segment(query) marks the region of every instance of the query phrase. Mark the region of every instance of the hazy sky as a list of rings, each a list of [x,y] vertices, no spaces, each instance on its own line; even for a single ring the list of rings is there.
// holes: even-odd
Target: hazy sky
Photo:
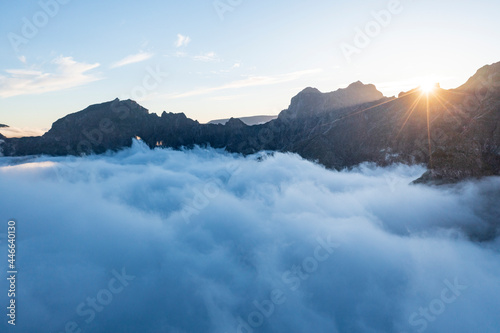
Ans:
[[[0,123],[22,128],[50,128],[51,123],[66,114],[78,111],[89,105],[118,98],[132,98],[153,112],[181,112],[201,122],[219,118],[260,114],[277,114],[288,106],[291,97],[307,86],[313,86],[325,92],[335,90],[357,80],[375,84],[387,97],[415,87],[423,80],[439,81],[444,88],[458,87],[480,67],[500,60],[500,25],[498,18],[500,2],[490,0],[466,1],[448,0],[436,1],[416,0],[386,1],[361,0],[339,1],[315,1],[279,0],[271,1],[207,0],[161,1],[157,0],[131,1],[26,0],[2,2],[0,14]],[[366,36],[362,38],[358,31],[365,31]]]

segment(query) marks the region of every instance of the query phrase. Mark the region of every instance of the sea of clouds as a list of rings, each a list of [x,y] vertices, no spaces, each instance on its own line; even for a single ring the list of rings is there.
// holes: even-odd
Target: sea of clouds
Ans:
[[[5,277],[7,269],[7,220],[15,219],[17,223],[17,318],[15,329],[7,324],[7,279],[0,280],[1,321],[0,332],[215,332],[219,333],[248,332],[484,332],[500,332],[500,258],[499,221],[500,177],[439,187],[409,184],[426,170],[420,166],[395,165],[385,168],[365,164],[353,170],[339,172],[326,169],[292,154],[260,154],[244,157],[210,149],[175,151],[167,149],[149,150],[141,141],[135,141],[132,148],[116,153],[80,158],[72,157],[0,158],[0,270]]]

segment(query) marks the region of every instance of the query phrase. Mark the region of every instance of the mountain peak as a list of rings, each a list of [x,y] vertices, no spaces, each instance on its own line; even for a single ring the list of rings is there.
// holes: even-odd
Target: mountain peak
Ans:
[[[347,88],[347,89],[352,88],[360,87],[365,86],[362,82],[358,80],[358,81],[351,83]]]
[[[382,99],[385,96],[372,84],[364,84],[360,81],[356,81],[345,88],[341,88],[335,91],[327,93],[321,93],[318,89],[309,87],[304,89],[300,93],[293,97],[289,108],[281,113],[279,117],[299,117],[316,115],[330,111],[375,101]]]
[[[352,83],[346,88],[342,89],[338,89],[337,91],[348,90],[361,90],[375,92],[379,93],[383,96],[376,88],[376,86],[372,84],[365,84],[362,82],[358,80],[358,81]]]
[[[229,127],[230,128],[236,128],[247,127],[247,126],[244,122],[237,118],[230,118],[225,125]]]
[[[298,94],[321,94],[321,92],[316,88],[310,87],[308,87],[304,89]]]
[[[186,115],[185,114],[181,112],[182,113],[176,113],[163,111],[161,115],[161,118],[169,118],[175,117],[181,119],[188,119]]]

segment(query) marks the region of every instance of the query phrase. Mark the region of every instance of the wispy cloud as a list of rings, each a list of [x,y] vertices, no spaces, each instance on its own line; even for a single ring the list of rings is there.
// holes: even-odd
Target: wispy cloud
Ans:
[[[5,71],[13,76],[17,76],[19,77],[26,76],[36,76],[43,75],[43,72],[35,70],[25,69],[8,69]]]
[[[217,101],[226,101],[238,99],[245,97],[247,96],[245,95],[226,95],[222,96],[215,96],[210,98],[210,100]]]
[[[86,73],[100,66],[100,63],[90,64],[75,61],[72,57],[59,56],[51,62],[55,67],[54,72],[45,72],[40,70],[20,69],[10,69],[6,70],[7,76],[0,75],[0,97],[5,98],[22,95],[38,94],[63,90],[86,84],[102,79],[95,74]]]
[[[193,60],[197,61],[210,62],[219,60],[215,52],[208,52],[200,55],[194,56],[193,55]]]
[[[183,46],[187,46],[190,42],[191,40],[189,36],[185,36],[181,34],[178,34],[177,37],[177,41],[175,42],[175,46],[178,48]]]
[[[196,55],[193,55],[188,53],[184,51],[178,51],[180,50],[176,51],[176,52],[164,55],[165,57],[182,58],[190,59],[194,61],[207,62],[222,62],[223,60],[214,52],[207,52]]]
[[[111,68],[115,68],[120,67],[127,65],[144,61],[149,59],[154,56],[154,54],[145,52],[139,52],[139,53],[131,55],[128,56],[118,61],[111,65]]]
[[[320,69],[311,69],[273,76],[252,76],[245,79],[231,82],[217,87],[205,88],[201,88],[186,92],[183,93],[166,95],[165,97],[171,99],[183,98],[188,97],[207,94],[218,91],[225,90],[259,86],[272,85],[296,80],[304,76],[320,72]]]

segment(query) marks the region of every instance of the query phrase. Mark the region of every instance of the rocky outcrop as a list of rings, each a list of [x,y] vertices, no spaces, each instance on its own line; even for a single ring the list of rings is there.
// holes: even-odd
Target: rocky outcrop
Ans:
[[[281,113],[278,117],[285,118],[291,118],[291,119],[321,115],[332,111],[356,105],[379,100],[384,97],[382,93],[378,91],[374,85],[366,85],[358,81],[348,86],[347,88],[328,93],[321,93],[318,89],[309,87],[300,92],[298,95],[292,98],[289,108]]]

